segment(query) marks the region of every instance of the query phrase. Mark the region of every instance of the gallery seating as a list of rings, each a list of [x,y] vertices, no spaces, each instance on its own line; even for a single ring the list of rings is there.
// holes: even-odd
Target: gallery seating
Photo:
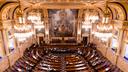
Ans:
[[[35,71],[38,71],[36,70],[41,71],[39,70],[43,71],[41,70],[48,71],[52,69],[56,71],[60,71],[61,67],[60,69],[61,65],[61,61],[59,57],[57,56],[51,55],[53,54],[49,54],[43,57],[41,62],[35,67]]]
[[[96,47],[95,44],[89,44],[87,49],[84,50],[87,52],[84,52],[85,54],[84,58],[88,61],[90,66],[92,66],[92,67],[95,71],[102,72],[115,72],[113,71],[119,72],[123,72],[117,67],[113,68],[115,69],[112,68],[113,66],[111,62],[106,58],[97,50],[94,48]]]
[[[37,49],[34,49],[35,45],[30,46],[32,47],[26,49],[23,56],[15,62],[15,64],[7,69],[7,70],[4,71],[6,72],[31,72],[33,67],[35,66],[40,59],[35,53]]]
[[[97,46],[94,44],[89,43],[86,47],[81,47],[75,49],[69,48],[47,48],[39,47],[38,45],[34,44],[30,47],[26,49],[23,56],[16,61],[14,65],[5,70],[4,72],[59,72],[63,71],[64,72],[122,72],[118,67],[114,65],[106,58],[102,55],[102,53],[95,48]]]
[[[89,68],[88,64],[81,56],[77,55],[68,55],[70,56],[65,56],[66,65],[65,70],[67,71],[71,71],[69,72],[73,71],[71,72],[76,71],[81,71],[84,70],[82,71],[86,70],[90,71],[88,70]]]

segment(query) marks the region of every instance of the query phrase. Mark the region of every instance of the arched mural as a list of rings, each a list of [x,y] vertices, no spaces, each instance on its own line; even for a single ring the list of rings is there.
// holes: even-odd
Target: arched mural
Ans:
[[[59,10],[47,10],[49,11],[49,15],[50,29],[50,35],[53,37],[60,37],[65,36],[63,37],[67,36],[65,37],[71,37],[76,35],[76,25],[75,27],[76,23],[76,20],[78,12],[77,10],[66,9],[62,10],[58,9]]]

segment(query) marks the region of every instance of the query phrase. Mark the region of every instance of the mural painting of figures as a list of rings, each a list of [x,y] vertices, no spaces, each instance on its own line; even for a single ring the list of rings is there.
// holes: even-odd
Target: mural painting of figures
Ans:
[[[64,9],[62,10],[58,9],[60,10],[49,10],[49,14],[50,22],[49,20],[50,24],[50,35],[54,37],[71,37],[76,35],[75,33],[76,29],[75,31],[76,27],[75,28],[76,21],[76,17],[78,13],[77,14],[77,10]]]

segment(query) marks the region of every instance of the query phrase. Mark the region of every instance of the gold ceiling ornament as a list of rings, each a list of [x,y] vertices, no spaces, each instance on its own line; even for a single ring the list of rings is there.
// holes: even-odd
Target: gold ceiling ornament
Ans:
[[[21,7],[20,0],[19,1],[19,5],[17,9],[16,16],[18,17],[22,17],[23,15],[23,11]]]
[[[19,8],[21,7],[19,7],[16,13],[17,17],[22,17],[23,15],[23,11]]]
[[[108,3],[110,2],[106,1],[105,8],[104,16],[109,17],[110,17],[110,13],[108,9]]]
[[[108,23],[110,18],[110,13],[108,9],[108,1],[106,1],[105,7],[104,16],[102,22],[103,23]]]

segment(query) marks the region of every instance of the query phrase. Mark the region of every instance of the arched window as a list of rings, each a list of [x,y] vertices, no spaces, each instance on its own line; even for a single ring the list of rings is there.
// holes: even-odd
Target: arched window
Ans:
[[[118,45],[118,40],[116,38],[112,38],[111,47],[111,48],[115,53],[117,51]]]
[[[0,61],[5,54],[3,41],[2,32],[0,30]]]
[[[128,60],[128,43],[126,43],[125,46],[124,58],[127,60]]]

